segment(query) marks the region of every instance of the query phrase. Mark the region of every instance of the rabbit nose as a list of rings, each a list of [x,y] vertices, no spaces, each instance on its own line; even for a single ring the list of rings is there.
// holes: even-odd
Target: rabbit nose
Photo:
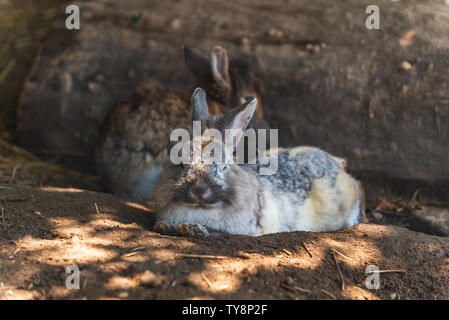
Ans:
[[[198,198],[202,199],[208,190],[208,188],[201,186],[196,185],[190,188],[190,193],[197,198]]]
[[[187,194],[186,201],[189,203],[202,206],[205,205],[212,205],[218,202],[218,199],[216,194],[214,193],[212,188],[208,185],[198,184],[194,184],[196,185],[191,186]]]

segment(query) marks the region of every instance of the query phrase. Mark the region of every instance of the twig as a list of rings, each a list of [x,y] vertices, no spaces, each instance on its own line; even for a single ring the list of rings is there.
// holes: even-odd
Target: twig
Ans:
[[[292,286],[293,289],[294,287],[294,289],[304,293],[311,293],[311,290],[306,289],[296,286]]]
[[[281,284],[281,288],[282,287],[289,290],[294,291],[298,291],[304,293],[311,293],[311,291],[307,289],[302,288],[297,286],[292,286],[285,284]]]
[[[2,212],[2,217],[1,215],[2,219],[2,225],[4,230],[6,229],[5,220],[4,214],[4,210],[3,206],[1,210]]]
[[[12,182],[15,176],[15,175],[18,165],[15,165],[14,167],[9,181],[8,183],[10,186]]]
[[[352,260],[352,258],[350,258],[340,252],[335,249],[331,247],[330,249],[334,252],[340,255],[346,259],[350,260],[351,262]]]
[[[123,257],[130,257],[136,255],[137,255],[140,253],[135,251],[133,252],[131,252],[123,255]]]
[[[301,242],[304,248],[309,255],[311,259],[313,256],[306,246],[303,240],[302,242]]]
[[[206,255],[194,254],[190,254],[178,253],[176,256],[184,257],[189,258],[195,258],[212,259],[225,259],[228,257],[222,256]]]
[[[205,280],[209,287],[210,289],[212,287],[211,283],[208,278],[203,274],[205,273],[201,273],[202,278]]]
[[[336,296],[324,289],[321,289],[322,292],[331,297],[334,299],[337,299]]]
[[[16,60],[13,58],[9,60],[7,65],[6,66],[2,71],[1,69],[0,76],[0,83],[1,83],[5,80],[7,76],[14,68],[16,64]]]
[[[410,202],[413,206],[414,205],[416,201],[416,199],[420,191],[419,187],[414,193]]]
[[[96,210],[97,214],[100,214],[98,207],[96,203],[94,203],[95,205]]]
[[[403,273],[407,274],[407,270],[399,269],[393,269],[389,270],[372,270],[365,272],[368,273]]]
[[[336,257],[335,252],[332,252],[333,257],[336,265],[337,267],[338,272],[341,282],[341,290],[344,291],[345,289],[345,284],[343,276],[337,260]]]

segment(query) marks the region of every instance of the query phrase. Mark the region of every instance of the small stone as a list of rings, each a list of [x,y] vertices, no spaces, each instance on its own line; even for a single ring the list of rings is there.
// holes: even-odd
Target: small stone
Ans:
[[[175,30],[178,30],[181,26],[181,19],[177,18],[175,18],[171,21],[170,26],[171,28]]]
[[[280,30],[275,28],[271,28],[268,32],[267,34],[271,37],[276,38],[282,38],[283,36],[283,32]]]
[[[410,62],[406,61],[402,61],[399,65],[398,68],[402,70],[408,70],[412,68],[412,64],[411,66]]]
[[[286,284],[289,285],[294,285],[295,283],[294,279],[290,277],[287,277],[285,281]]]
[[[98,91],[99,87],[98,84],[92,81],[89,81],[87,87],[89,91],[93,92]]]
[[[243,37],[241,40],[241,44],[244,46],[248,46],[249,44],[249,39],[247,37]]]

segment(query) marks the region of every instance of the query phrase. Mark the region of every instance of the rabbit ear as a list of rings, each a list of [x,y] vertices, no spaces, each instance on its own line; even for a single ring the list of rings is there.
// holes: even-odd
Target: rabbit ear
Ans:
[[[231,89],[231,83],[229,73],[229,64],[227,52],[225,49],[219,46],[215,46],[211,52],[211,66],[212,75],[216,84],[218,85],[224,96],[228,95]]]
[[[202,55],[185,44],[184,49],[184,56],[185,62],[188,68],[196,78],[196,79],[202,83],[206,83],[212,80],[212,75],[210,69],[210,65],[207,59]]]
[[[243,132],[252,118],[256,108],[257,104],[257,99],[253,97],[245,97],[246,102],[236,109],[230,112],[229,114],[231,118],[231,122],[230,129],[241,129]]]
[[[237,145],[243,135],[243,133],[254,114],[257,104],[257,99],[253,97],[246,97],[246,102],[239,107],[231,111],[225,115],[220,120],[219,126],[224,130],[229,129],[233,130],[232,134],[235,138],[233,146],[234,147]]]
[[[209,117],[208,106],[207,104],[206,93],[202,88],[196,88],[192,96],[191,105],[192,103],[192,121],[203,121],[208,119]]]

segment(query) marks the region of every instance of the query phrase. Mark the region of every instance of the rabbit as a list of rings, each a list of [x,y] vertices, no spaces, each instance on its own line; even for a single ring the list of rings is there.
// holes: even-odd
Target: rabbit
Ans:
[[[318,148],[302,146],[289,149],[276,149],[268,150],[270,159],[277,157],[278,169],[273,175],[260,175],[261,163],[249,164],[238,164],[229,160],[229,156],[234,152],[235,144],[230,146],[224,144],[222,152],[225,156],[222,163],[212,163],[202,160],[185,164],[175,165],[170,162],[166,167],[155,191],[156,213],[157,219],[153,229],[158,232],[200,237],[236,234],[255,236],[271,233],[294,231],[304,231],[319,232],[333,231],[360,223],[364,217],[362,186],[344,170],[346,163]],[[213,128],[222,132],[227,129],[245,129],[256,111],[257,98],[250,98],[240,106],[223,115],[209,114],[204,90],[197,88],[192,97],[192,121],[201,121],[202,127]],[[243,134],[236,134],[237,143]]]
[[[179,90],[168,90],[154,80],[149,80],[135,90],[128,93],[118,101],[110,112],[102,125],[96,147],[96,159],[97,171],[106,185],[113,193],[143,201],[153,199],[153,190],[159,179],[164,163],[167,159],[165,147],[165,142],[173,129],[184,127],[190,116],[190,94]],[[223,47],[215,46],[210,52],[210,62],[199,53],[185,45],[184,50],[184,57],[186,65],[196,78],[197,82],[208,89],[208,100],[212,114],[219,114],[227,111],[230,107],[244,101],[246,96],[256,96],[260,99],[263,92],[263,82],[253,74],[245,63],[237,60],[229,64],[227,52]],[[251,125],[257,128],[269,126],[263,119],[262,105],[258,107]]]

